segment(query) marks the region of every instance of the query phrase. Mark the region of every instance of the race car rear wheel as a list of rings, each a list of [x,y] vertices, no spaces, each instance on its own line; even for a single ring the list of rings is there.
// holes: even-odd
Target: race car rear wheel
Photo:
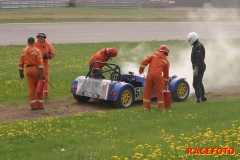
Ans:
[[[188,96],[190,91],[189,86],[189,84],[185,81],[181,81],[177,84],[175,93],[172,94],[172,98],[176,101],[182,101],[186,100]]]
[[[133,102],[133,94],[134,96],[132,89],[128,87],[125,88],[121,91],[120,96],[117,101],[114,101],[115,106],[121,108],[127,108],[131,106]]]
[[[85,103],[89,101],[91,97],[80,96],[78,95],[73,94],[74,99],[79,102]]]

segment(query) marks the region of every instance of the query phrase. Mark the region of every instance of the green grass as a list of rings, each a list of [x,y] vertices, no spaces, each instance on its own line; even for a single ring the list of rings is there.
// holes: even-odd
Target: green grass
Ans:
[[[78,44],[53,44],[56,52],[55,58],[50,63],[50,83],[53,85],[54,89],[49,88],[50,96],[50,101],[72,98],[70,91],[73,80],[78,76],[87,74],[88,70],[88,63],[91,56],[96,52],[104,47],[115,47],[118,51],[118,56],[109,62],[116,63],[120,66],[123,73],[127,73],[129,71],[133,71],[137,74],[140,62],[149,54],[156,51],[161,44],[167,44],[170,49],[169,59],[172,65],[177,64],[183,60],[179,58],[186,52],[185,50],[190,48],[188,43],[184,40],[170,40],[168,41],[158,41],[136,42],[118,42],[100,43]],[[26,45],[8,45],[4,46],[0,46],[0,54],[1,58],[0,69],[0,105],[24,104],[28,103],[28,95],[26,77],[24,79],[20,79],[18,71],[18,65],[21,51]],[[218,43],[210,40],[202,40],[204,44],[212,44],[207,48],[213,48],[214,52],[208,51],[211,55],[217,55],[222,52],[221,47]],[[235,57],[236,61],[225,62],[228,66],[233,68],[237,71],[240,64],[238,60],[239,55]],[[230,46],[233,48],[237,48],[239,40],[238,39],[234,39],[225,44]],[[127,68],[128,64],[135,65],[130,68],[132,69]],[[211,81],[213,79],[209,78],[205,80]],[[111,76],[107,75],[105,76],[108,78]]]
[[[0,10],[0,15],[5,17],[0,19],[0,23],[38,23],[71,22],[182,22],[205,21],[227,21],[225,22],[234,21],[239,21],[240,11],[236,10],[235,11],[231,10],[226,11],[218,10],[194,11],[184,10],[168,10],[164,8],[150,9],[143,8],[135,9],[107,9],[76,7],[78,8],[65,7],[67,8],[39,8],[35,9],[13,10]],[[104,17],[100,18],[98,17],[94,17],[94,15],[116,16],[117,17],[108,18]],[[9,18],[13,15],[23,16],[24,17],[14,18],[15,19]],[[59,18],[43,17],[47,15],[52,16],[57,15]],[[88,16],[92,16],[91,18],[77,17],[78,15],[80,16],[84,15]],[[72,16],[72,17],[63,18],[63,15]],[[32,18],[31,15],[39,15],[38,17]],[[156,17],[148,17],[150,16],[158,16]],[[123,17],[128,16],[130,17]]]
[[[238,111],[240,99],[221,99],[207,102],[196,105],[191,102],[173,103],[171,109],[160,111],[153,105],[151,111],[144,111],[141,105],[126,109],[118,109],[103,111],[96,113],[79,113],[74,115],[66,116],[46,117],[0,124],[0,151],[1,159],[34,160],[42,160],[51,159],[62,160],[66,159],[77,160],[107,160],[111,159],[126,160],[132,160],[136,159],[147,160],[184,159],[192,160],[219,159],[240,159],[240,130],[239,115]],[[169,57],[172,63],[177,62],[183,48],[189,48],[189,45],[185,41],[172,40],[174,41],[128,42],[96,43],[84,44],[53,44],[56,51],[56,56],[51,62],[50,82],[54,85],[54,89],[50,89],[50,100],[56,100],[72,98],[70,91],[72,81],[79,75],[85,75],[88,69],[87,64],[90,56],[103,47],[116,47],[119,51],[119,55],[112,62],[116,62],[122,67],[124,67],[124,62],[133,62],[137,64],[147,55],[156,50],[160,44],[164,43],[168,45],[171,53]],[[21,45],[19,46],[11,45],[9,46],[0,46],[0,54],[1,58],[0,69],[0,105],[8,106],[14,104],[28,104],[26,79],[20,80],[17,67],[21,51],[25,46]],[[108,11],[99,9],[89,10],[85,8],[64,8],[60,9],[13,10],[9,11],[0,11],[0,15],[24,14],[28,15],[37,14],[100,14],[104,13],[109,14],[137,14],[156,14],[186,14],[183,12],[166,12],[154,10],[110,10]],[[186,149],[189,148],[218,148],[231,147],[235,149],[235,155],[187,155]],[[25,20],[13,21],[15,20],[0,20],[0,23],[25,22],[33,22],[38,21],[33,19],[31,21]],[[222,48],[218,45],[211,41],[216,52],[223,53],[216,48]],[[49,22],[53,19],[38,20],[39,22]],[[232,40],[235,46],[238,46],[239,40]],[[233,64],[239,65],[239,60]],[[86,21],[91,21],[91,19],[86,19]]]
[[[0,23],[41,23],[46,22],[44,23],[63,22],[152,22],[173,21],[182,21],[182,19],[176,18],[143,18],[139,19],[129,18],[112,18],[108,19],[100,18],[61,18],[63,17],[57,18],[31,18],[27,16],[36,15],[70,15],[94,15],[108,15],[113,16],[111,15],[119,16],[130,15],[135,16],[160,15],[158,16],[171,15],[184,15],[188,14],[184,11],[169,11],[165,10],[149,9],[110,9],[88,8],[54,8],[48,9],[50,8],[44,9],[40,8],[38,9],[18,10],[14,10],[6,11],[4,10],[0,11],[0,14],[3,15],[9,16],[10,15],[25,15],[25,18],[19,19],[9,19],[5,18],[0,20]]]
[[[73,80],[78,76],[82,75],[86,75],[88,71],[88,63],[91,56],[96,52],[104,47],[115,47],[118,49],[119,53],[118,57],[108,62],[120,64],[120,67],[124,67],[124,62],[134,62],[138,66],[134,69],[137,69],[142,59],[149,54],[157,50],[160,44],[166,43],[170,47],[174,46],[171,52],[173,53],[178,50],[182,47],[189,45],[184,41],[167,41],[163,42],[155,41],[151,41],[149,42],[119,42],[101,43],[79,44],[53,44],[56,54],[55,58],[50,62],[50,83],[53,85],[54,89],[49,88],[50,96],[50,100],[59,100],[63,98],[68,98],[72,97],[70,91]],[[18,65],[20,57],[21,52],[25,45],[12,45],[8,46],[0,46],[0,54],[2,63],[0,63],[0,104],[4,105],[19,104],[27,103],[28,101],[27,94],[28,96],[26,77],[24,79],[20,79],[18,71]],[[178,53],[172,55],[168,58],[176,59]],[[178,47],[174,45],[178,42]]]
[[[172,11],[157,9],[109,9],[89,8],[85,8],[81,7],[77,8],[69,8],[65,7],[67,8],[44,8],[34,9],[14,10],[2,10],[0,11],[1,15],[97,15],[101,14],[108,15],[185,15],[186,13],[186,11]]]
[[[152,111],[144,111],[142,107],[138,106],[127,109],[119,109],[97,112],[99,113],[81,113],[70,116],[64,116],[48,117],[2,124],[0,126],[0,149],[1,159],[16,159],[21,160],[26,159],[43,160],[48,159],[97,160],[122,159],[120,160],[133,159],[147,160],[164,159],[186,159],[190,160],[195,159],[239,159],[240,144],[239,137],[240,130],[239,116],[237,111],[240,101],[239,99],[227,99],[206,102],[197,105],[192,102],[177,103],[173,103],[171,108],[163,111],[158,110],[156,106],[152,106]],[[197,155],[193,156],[186,153],[187,148],[203,148],[223,148],[227,147],[234,148],[236,154],[232,155]],[[65,151],[60,150],[65,149]]]
[[[167,18],[148,19],[142,18],[144,19],[139,19],[121,18],[104,19],[96,18],[70,18],[66,19],[58,18],[60,19],[46,18],[39,18],[37,19],[28,18],[24,19],[8,19],[0,20],[0,24],[3,23],[51,23],[68,22],[180,22],[183,20],[179,19],[165,19]]]

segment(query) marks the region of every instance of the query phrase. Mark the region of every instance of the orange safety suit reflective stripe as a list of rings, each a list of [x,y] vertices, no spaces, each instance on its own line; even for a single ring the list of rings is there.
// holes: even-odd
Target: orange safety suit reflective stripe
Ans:
[[[139,71],[142,73],[145,67],[149,64],[148,73],[147,72],[146,83],[144,93],[143,101],[143,105],[145,109],[149,109],[150,107],[152,92],[155,86],[157,95],[158,108],[164,108],[163,93],[163,88],[164,86],[168,86],[169,80],[169,72],[170,64],[164,52],[153,52],[155,53],[151,54],[144,59],[141,63],[140,68],[139,66]]]
[[[44,43],[42,44],[38,41],[35,42],[35,47],[36,47],[41,51],[42,55],[43,57],[44,55],[45,54],[51,54],[51,56],[50,60],[54,58],[55,56],[55,52],[53,47],[52,44],[45,40],[44,39]],[[49,80],[49,72],[50,74],[49,67],[49,59],[43,59],[44,65],[44,73],[46,80],[50,81]],[[48,96],[48,92],[49,88],[48,83],[45,83],[44,90],[44,95],[47,96]]]
[[[106,55],[106,48],[104,48],[94,54],[90,59],[89,64],[89,68],[93,62],[96,61],[107,62],[110,58],[109,59]],[[95,63],[92,69],[92,72],[95,68],[99,68],[102,72],[103,70],[104,65],[99,63],[96,64]]]
[[[39,95],[36,95],[35,92],[40,76],[40,72],[39,68],[44,68],[44,66],[41,51],[32,45],[28,45],[22,52],[21,54],[20,61],[18,66],[19,70],[23,70],[25,65],[26,67],[26,71],[28,87],[28,94],[30,102],[30,107],[33,108],[43,108],[43,94]]]

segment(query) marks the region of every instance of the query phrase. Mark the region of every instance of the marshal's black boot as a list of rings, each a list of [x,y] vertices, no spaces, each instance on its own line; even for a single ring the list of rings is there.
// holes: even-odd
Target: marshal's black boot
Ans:
[[[205,102],[206,100],[207,102],[207,99],[204,95],[201,99],[201,101]]]
[[[199,98],[198,97],[195,103],[197,103],[195,104],[201,103],[201,99]]]

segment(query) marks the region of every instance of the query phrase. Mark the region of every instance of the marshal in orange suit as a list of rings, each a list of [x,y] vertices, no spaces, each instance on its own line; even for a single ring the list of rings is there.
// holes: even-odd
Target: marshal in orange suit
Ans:
[[[28,38],[28,46],[24,49],[23,50],[21,54],[20,61],[18,65],[20,78],[23,79],[24,77],[24,67],[26,67],[26,72],[28,87],[28,93],[30,104],[30,108],[33,110],[40,109],[44,109],[43,91],[42,89],[42,94],[36,94],[35,92],[39,79],[45,79],[44,74],[44,66],[41,51],[35,47],[34,48],[34,43],[35,41],[33,37],[29,37],[31,38]]]
[[[45,36],[47,35],[42,32],[41,32],[37,34],[37,39],[39,40],[35,42],[35,47],[36,47],[41,51],[43,59],[44,65],[44,73],[47,81],[48,80],[49,82],[50,67],[49,69],[50,65],[49,60],[52,60],[55,56],[55,52],[53,47],[51,43],[49,43],[46,39],[47,37]],[[45,83],[44,90],[44,94],[45,98],[48,98],[49,94],[48,95],[49,91],[49,88],[48,83]]]
[[[156,90],[157,96],[158,109],[164,109],[164,103],[163,88],[167,89],[168,88],[169,78],[169,72],[170,64],[167,57],[169,53],[169,49],[167,45],[161,45],[158,50],[158,52],[155,52],[149,55],[142,61],[140,66],[139,69],[139,74],[142,74],[146,66],[149,64],[148,72],[147,73],[145,91],[144,89],[143,105],[145,110],[149,110],[150,108],[152,92],[155,86]]]
[[[91,66],[94,61],[107,62],[107,61],[112,59],[112,58],[117,56],[118,52],[117,52],[116,48],[103,48],[97,52],[90,58],[89,63],[89,67],[91,67]],[[92,68],[92,74],[94,70],[94,69],[99,68],[103,73],[104,69],[103,70],[104,65],[103,64],[97,63],[98,64],[94,64],[94,66]]]

